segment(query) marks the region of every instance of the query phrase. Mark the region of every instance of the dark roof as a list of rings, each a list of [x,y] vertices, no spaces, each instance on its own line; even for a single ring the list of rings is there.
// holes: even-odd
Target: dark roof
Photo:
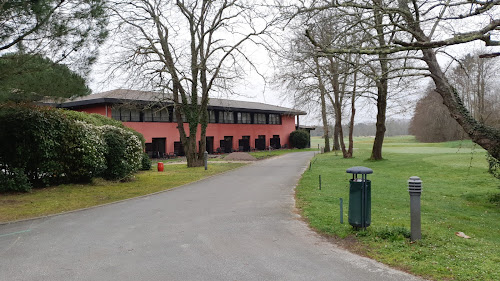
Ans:
[[[118,89],[76,98],[59,103],[52,103],[52,105],[65,108],[71,108],[91,105],[102,104],[143,103],[141,104],[148,104],[154,102],[172,103],[171,97],[158,92],[144,91],[121,89]],[[306,115],[306,112],[294,109],[261,103],[224,99],[210,98],[208,106],[209,109],[238,110],[242,110],[254,112],[274,112],[283,114],[298,115]]]

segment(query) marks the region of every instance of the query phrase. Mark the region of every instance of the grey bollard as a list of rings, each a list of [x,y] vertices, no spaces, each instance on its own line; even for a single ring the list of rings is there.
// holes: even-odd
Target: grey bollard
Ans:
[[[321,154],[325,153],[324,152],[324,147],[321,147]]]
[[[421,239],[421,200],[422,186],[422,182],[420,178],[416,176],[412,176],[408,181],[408,189],[410,196],[410,201],[411,223],[411,241],[415,241]]]
[[[207,170],[208,162],[208,153],[206,150],[204,153],[204,164],[205,170]]]

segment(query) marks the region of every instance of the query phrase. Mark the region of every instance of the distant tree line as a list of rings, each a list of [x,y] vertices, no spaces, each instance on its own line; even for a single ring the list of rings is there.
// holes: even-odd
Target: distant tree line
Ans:
[[[386,136],[395,136],[410,135],[409,130],[410,120],[402,119],[388,119],[386,122]],[[376,127],[375,122],[367,123],[361,122],[363,123],[357,123],[354,125],[353,136],[357,137],[362,136],[374,136],[376,131]],[[322,126],[318,126],[315,130],[311,131],[311,136],[323,136],[324,131]],[[344,125],[343,128],[344,130],[348,130],[347,126]],[[331,131],[334,128],[330,128]]]

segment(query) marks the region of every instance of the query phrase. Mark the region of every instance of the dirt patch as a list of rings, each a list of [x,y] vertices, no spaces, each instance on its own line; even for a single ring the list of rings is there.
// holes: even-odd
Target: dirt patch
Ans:
[[[257,159],[253,156],[247,153],[243,152],[234,152],[224,157],[224,160],[229,160],[246,161],[256,161]]]

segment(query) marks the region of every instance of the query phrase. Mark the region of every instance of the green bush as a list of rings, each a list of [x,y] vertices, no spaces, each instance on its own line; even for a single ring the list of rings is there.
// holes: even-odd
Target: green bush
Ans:
[[[3,105],[0,109],[0,163],[11,169],[21,169],[34,186],[40,186],[58,183],[63,175],[63,168],[60,164],[61,150],[61,141],[68,128],[68,124],[64,120],[60,112],[53,109],[23,105],[19,106],[11,105]],[[9,170],[8,173],[14,173],[14,170]]]
[[[310,137],[308,132],[304,130],[294,130],[290,135],[290,140],[291,146],[299,149],[306,148],[309,143]]]
[[[141,167],[144,143],[142,135],[130,129],[124,129],[121,122],[102,116],[51,108],[30,105],[0,104],[0,185],[0,191],[29,191],[32,187],[37,187],[72,182],[88,181],[94,177],[102,175],[109,179],[121,179],[127,177]]]
[[[141,163],[141,170],[146,171],[150,170],[151,168],[152,162],[147,153],[143,153]]]
[[[84,122],[90,124],[97,126],[109,125],[121,128],[132,133],[138,137],[141,141],[144,147],[145,140],[142,134],[128,127],[124,126],[122,122],[102,115],[94,113],[88,114],[90,113],[81,112],[70,110],[64,110],[63,113],[67,116],[76,120],[79,120]]]
[[[116,127],[108,125],[99,127],[103,133],[104,139],[108,148],[108,152],[106,156],[106,162],[107,168],[103,173],[103,178],[111,180],[122,180],[128,178],[133,173],[139,170],[141,166],[143,150],[142,148],[142,144],[138,137],[129,131]]]
[[[31,191],[31,185],[27,177],[22,169],[17,168],[13,168],[8,172],[4,171],[0,171],[0,192],[8,192],[12,191],[19,192],[27,192]]]
[[[62,145],[63,154],[61,159],[64,164],[64,173],[68,182],[88,182],[94,177],[101,174],[106,168],[106,161],[105,156],[107,153],[107,147],[102,132],[98,127],[78,120],[70,123],[70,128],[63,138]]]

